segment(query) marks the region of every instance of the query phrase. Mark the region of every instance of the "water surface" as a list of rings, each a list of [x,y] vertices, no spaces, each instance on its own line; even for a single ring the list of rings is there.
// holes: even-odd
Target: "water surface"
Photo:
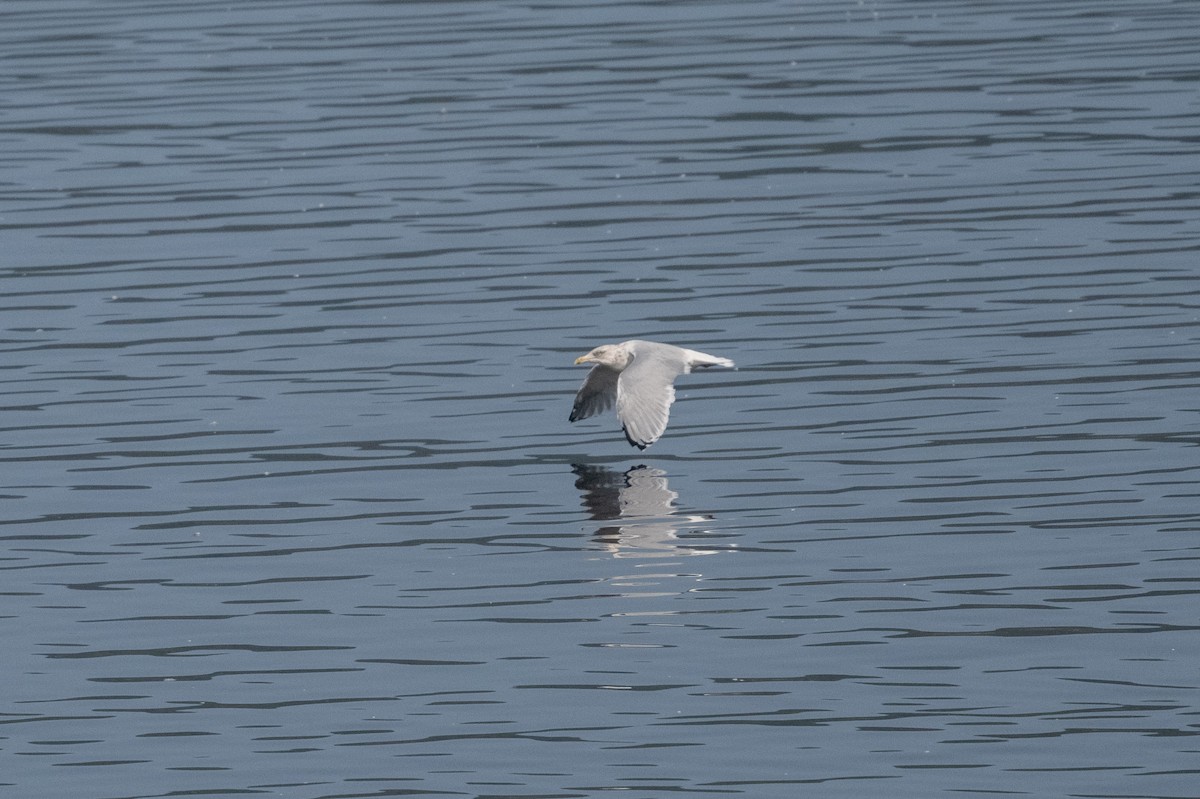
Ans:
[[[1165,798],[1194,795],[1200,754],[1197,451],[1200,318],[1197,15],[1190,3],[945,2],[481,3],[168,3],[8,3],[0,13],[1,318],[0,563],[4,576],[0,782],[16,796],[562,797],[974,795]],[[600,343],[636,337],[668,341],[735,359],[739,370],[683,377],[668,434],[644,454],[628,447],[612,417],[567,423],[581,353]]]

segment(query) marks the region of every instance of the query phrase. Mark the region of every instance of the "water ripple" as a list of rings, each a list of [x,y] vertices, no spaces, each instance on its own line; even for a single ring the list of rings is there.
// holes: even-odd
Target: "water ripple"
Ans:
[[[572,4],[197,2],[187,5],[10,3],[0,27],[4,69],[0,408],[0,545],[9,701],[0,718],[4,781],[23,795],[600,796],[608,793],[856,797],[882,787],[909,797],[975,793],[1176,798],[1194,791],[1197,583],[1195,348],[1200,331],[1195,17],[1184,3],[915,3]],[[669,433],[636,461],[609,421],[567,424],[579,353],[632,336],[713,349],[739,362],[737,373],[681,378]]]

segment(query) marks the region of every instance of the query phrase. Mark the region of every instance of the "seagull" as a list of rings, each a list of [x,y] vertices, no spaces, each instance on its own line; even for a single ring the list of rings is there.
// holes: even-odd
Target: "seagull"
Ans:
[[[729,359],[663,343],[641,340],[630,340],[619,343],[601,345],[575,360],[575,364],[595,363],[577,394],[569,420],[573,422],[607,411],[615,405],[617,415],[629,443],[643,450],[661,437],[668,423],[669,409],[675,398],[673,383],[678,375],[690,373],[694,368],[717,366],[732,368],[736,365]]]

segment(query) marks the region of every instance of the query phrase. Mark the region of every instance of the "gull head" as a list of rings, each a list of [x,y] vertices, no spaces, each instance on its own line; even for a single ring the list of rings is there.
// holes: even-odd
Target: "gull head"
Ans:
[[[574,364],[596,363],[618,371],[623,370],[629,363],[631,355],[627,347],[623,344],[609,344],[598,346],[588,353],[574,360]]]

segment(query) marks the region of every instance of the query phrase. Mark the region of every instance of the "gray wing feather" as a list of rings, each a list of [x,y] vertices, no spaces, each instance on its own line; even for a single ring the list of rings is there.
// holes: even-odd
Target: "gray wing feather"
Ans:
[[[597,365],[591,369],[576,396],[573,408],[569,418],[571,422],[588,418],[611,409],[616,402],[619,372],[602,365]]]
[[[676,347],[648,342],[637,342],[633,352],[633,361],[620,374],[617,387],[616,404],[618,417],[622,424],[627,440],[642,450],[659,439],[667,427],[670,407],[676,397],[673,383],[676,377],[687,370],[688,364],[684,351]]]

